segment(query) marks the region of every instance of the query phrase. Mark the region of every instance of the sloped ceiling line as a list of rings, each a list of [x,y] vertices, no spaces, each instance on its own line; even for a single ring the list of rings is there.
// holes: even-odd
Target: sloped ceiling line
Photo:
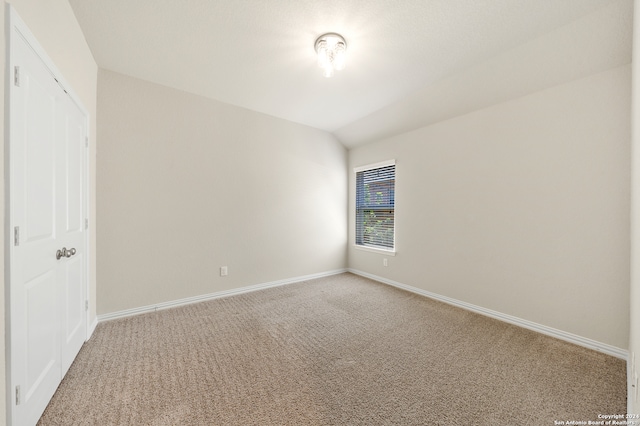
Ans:
[[[630,62],[632,0],[329,0],[321,2],[306,0],[189,0],[182,2],[167,0],[69,0],[99,67],[331,132],[348,148],[402,132],[536,90]],[[342,33],[349,45],[346,69],[327,80],[315,63],[314,39],[326,32]]]

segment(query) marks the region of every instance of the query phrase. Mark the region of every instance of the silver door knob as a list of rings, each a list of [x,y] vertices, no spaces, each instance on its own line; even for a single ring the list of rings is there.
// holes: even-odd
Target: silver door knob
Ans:
[[[63,248],[56,251],[56,259],[59,260],[63,257],[67,257],[67,251],[66,247],[63,247]]]
[[[69,258],[77,253],[75,248],[68,249],[64,246],[63,248],[56,251],[56,259],[59,260],[63,257]]]

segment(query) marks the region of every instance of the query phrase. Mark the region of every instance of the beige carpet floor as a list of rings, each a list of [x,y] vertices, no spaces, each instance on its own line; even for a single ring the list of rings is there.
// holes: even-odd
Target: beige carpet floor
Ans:
[[[443,425],[553,425],[555,421],[579,421],[598,420],[598,414],[618,414],[626,411],[626,366],[624,361],[348,273],[98,324],[92,339],[85,344],[41,419],[39,425]]]

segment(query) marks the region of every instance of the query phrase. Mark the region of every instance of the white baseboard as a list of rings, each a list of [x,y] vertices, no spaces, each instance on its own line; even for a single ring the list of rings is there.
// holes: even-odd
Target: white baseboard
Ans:
[[[354,269],[348,268],[264,283],[218,292],[151,305],[111,313],[97,316],[96,320],[89,326],[88,337],[92,335],[98,323],[101,322],[190,304],[289,284],[349,272],[420,295],[493,318],[518,326],[613,356],[628,361],[628,351],[620,348],[530,321],[461,301],[401,283],[382,277]]]
[[[197,296],[151,305],[114,312],[97,316],[97,323],[136,315],[200,302],[265,289],[329,276],[347,272],[346,268],[320,273],[302,276],[259,284],[223,291]]]
[[[624,360],[628,360],[628,351],[617,347],[596,341],[580,336],[523,319],[488,309],[451,298],[407,285],[388,279],[354,269],[348,268],[347,271],[352,273],[358,275],[414,293],[490,317],[509,323],[562,340],[604,353]]]

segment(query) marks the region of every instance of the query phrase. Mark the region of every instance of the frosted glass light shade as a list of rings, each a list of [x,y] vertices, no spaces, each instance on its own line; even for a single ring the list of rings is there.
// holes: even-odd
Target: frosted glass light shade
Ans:
[[[315,48],[318,58],[318,66],[322,68],[325,77],[329,77],[333,76],[335,70],[340,70],[344,69],[346,60],[346,43],[343,37],[338,34],[332,33],[328,33],[319,37],[316,41]]]

